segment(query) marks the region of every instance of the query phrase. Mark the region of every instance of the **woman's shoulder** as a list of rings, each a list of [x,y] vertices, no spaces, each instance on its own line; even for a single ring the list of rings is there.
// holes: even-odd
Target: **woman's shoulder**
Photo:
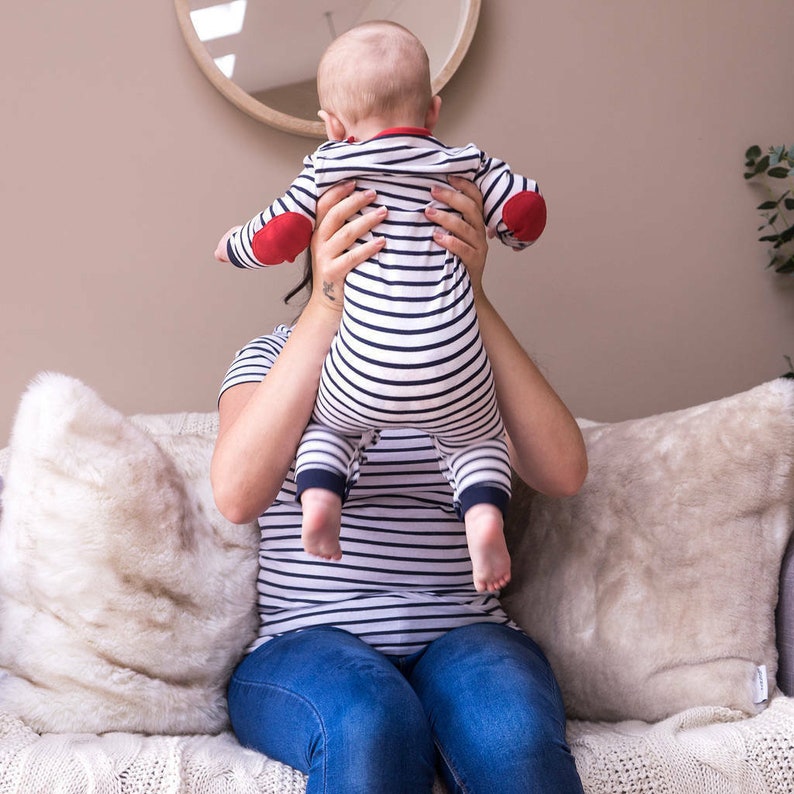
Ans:
[[[292,331],[292,327],[282,324],[276,327],[272,333],[259,336],[251,340],[237,351],[221,385],[220,395],[229,388],[242,383],[259,382],[265,377],[283,348]]]
[[[239,358],[241,355],[250,354],[264,354],[275,351],[276,353],[280,352],[292,332],[292,327],[285,324],[278,324],[271,333],[260,335],[251,340],[236,352],[235,358]]]
[[[266,360],[271,364],[282,350],[292,331],[292,327],[282,324],[277,326],[271,333],[261,335],[252,339],[237,351],[234,356],[234,362],[259,358]]]

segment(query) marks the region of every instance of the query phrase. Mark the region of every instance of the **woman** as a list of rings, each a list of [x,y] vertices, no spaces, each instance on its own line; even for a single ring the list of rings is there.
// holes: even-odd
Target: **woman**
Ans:
[[[437,763],[450,792],[582,792],[574,762],[565,742],[565,717],[557,684],[541,650],[507,619],[494,595],[474,591],[463,526],[452,512],[448,485],[438,469],[429,440],[412,431],[385,431],[365,464],[344,508],[342,540],[344,556],[337,563],[310,558],[301,551],[301,507],[295,504],[291,467],[303,429],[310,418],[324,358],[338,327],[346,273],[380,248],[377,237],[347,250],[385,217],[385,209],[344,221],[376,198],[373,193],[354,193],[352,183],[329,192],[312,243],[311,296],[295,325],[249,343],[237,356],[225,380],[219,404],[220,430],[211,469],[218,508],[233,522],[261,521],[260,637],[235,672],[229,688],[230,717],[239,741],[308,774],[307,793],[430,792]],[[533,488],[551,495],[573,494],[587,473],[582,437],[572,416],[521,348],[483,293],[482,277],[487,249],[479,193],[462,179],[448,188],[437,188],[433,197],[461,212],[462,218],[431,207],[426,214],[440,226],[437,241],[464,260],[471,276],[482,337],[491,361],[514,469]]]

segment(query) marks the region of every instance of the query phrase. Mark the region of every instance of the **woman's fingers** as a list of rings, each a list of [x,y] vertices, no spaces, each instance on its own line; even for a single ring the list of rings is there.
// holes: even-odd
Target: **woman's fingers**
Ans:
[[[356,241],[363,238],[376,226],[383,221],[387,213],[386,208],[379,207],[348,220],[336,231],[332,235],[328,241],[334,251],[334,255],[338,255],[355,245]]]
[[[376,255],[379,250],[385,245],[385,238],[381,237],[376,237],[366,242],[354,246],[340,255],[338,259],[340,270],[346,274],[366,260]]]
[[[471,226],[478,229],[484,226],[483,215],[483,201],[482,194],[474,183],[464,178],[451,176],[449,180],[451,187],[438,186],[433,188],[433,196],[461,214],[466,222]]]
[[[328,239],[345,227],[345,222],[361,210],[374,202],[376,195],[375,190],[367,190],[354,192],[355,182],[349,181],[333,187],[326,192],[318,201],[316,225],[317,230],[324,239]],[[367,231],[379,221],[374,219],[357,224],[356,228]],[[352,222],[361,221],[359,217]],[[353,236],[351,242],[357,238]]]
[[[384,238],[374,237],[356,246],[356,241],[367,236],[370,231],[386,217],[387,212],[384,207],[373,208],[361,214],[356,214],[375,201],[376,193],[372,190],[354,192],[355,184],[351,181],[336,186],[325,193],[318,202],[317,213],[317,227],[312,240],[312,254],[315,270],[336,282],[343,278],[349,271],[376,253],[384,244]]]
[[[426,211],[427,217],[443,229],[435,234],[436,241],[445,248],[463,261],[472,276],[481,272],[486,259],[488,247],[484,222],[482,215],[482,196],[478,188],[466,179],[450,177],[451,188],[440,186],[433,188],[432,193],[435,199],[446,204],[456,212],[430,207]]]
[[[341,222],[333,217],[326,221],[327,216],[342,202],[354,192],[355,188],[355,181],[349,180],[337,184],[328,189],[317,201],[315,227],[318,229],[331,227],[332,231],[341,226],[346,216],[342,216]],[[339,215],[339,213],[335,213],[335,217]]]

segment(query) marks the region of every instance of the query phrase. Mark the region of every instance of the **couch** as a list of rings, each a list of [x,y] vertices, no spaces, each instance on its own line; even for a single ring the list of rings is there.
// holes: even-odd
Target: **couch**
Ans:
[[[568,737],[587,793],[794,792],[794,691],[794,558],[789,548],[794,500],[794,380],[778,379],[725,399],[661,415],[615,423],[582,422],[591,468],[580,494],[560,500],[543,497],[516,480],[507,528],[515,578],[502,596],[505,607],[543,646],[557,671],[569,716]],[[56,373],[42,373],[23,394],[8,445],[0,455],[0,792],[172,793],[304,792],[305,780],[301,773],[238,745],[228,728],[223,689],[253,630],[257,528],[226,523],[214,507],[207,473],[218,416],[211,413],[123,416],[81,381]]]

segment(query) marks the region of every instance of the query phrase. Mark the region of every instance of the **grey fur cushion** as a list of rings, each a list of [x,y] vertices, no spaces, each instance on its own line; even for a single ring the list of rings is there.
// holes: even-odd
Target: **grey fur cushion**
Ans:
[[[753,714],[765,707],[758,689],[759,667],[765,666],[770,694],[776,683],[775,611],[781,562],[791,534],[794,497],[794,381],[780,379],[735,396],[681,411],[619,423],[584,426],[591,470],[579,495],[555,500],[530,493],[519,484],[508,528],[515,577],[502,598],[510,614],[546,650],[560,682],[569,716],[586,720],[658,720],[696,705],[721,705]]]

